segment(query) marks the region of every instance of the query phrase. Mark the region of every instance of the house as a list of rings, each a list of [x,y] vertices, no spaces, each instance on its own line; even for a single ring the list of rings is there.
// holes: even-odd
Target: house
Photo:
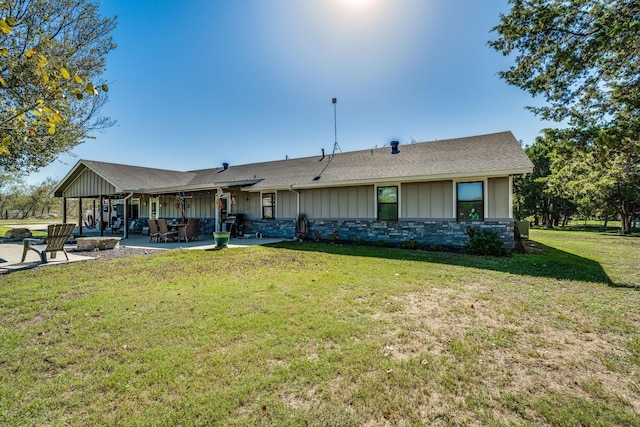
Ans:
[[[424,244],[460,246],[467,242],[466,230],[470,225],[497,230],[506,248],[514,245],[514,227],[512,204],[513,177],[530,173],[534,167],[510,131],[492,134],[411,144],[332,154],[323,153],[312,157],[239,165],[225,164],[221,167],[183,172],[85,160],[80,160],[54,189],[54,196],[63,198],[66,213],[66,201],[71,198],[80,199],[80,213],[87,203],[116,203],[133,231],[133,224],[146,222],[147,218],[199,217],[202,233],[208,233],[225,226],[241,223],[244,234],[262,233],[265,237],[294,237],[300,216],[304,216],[309,234],[325,237],[337,234],[344,240],[400,242],[411,239]]]

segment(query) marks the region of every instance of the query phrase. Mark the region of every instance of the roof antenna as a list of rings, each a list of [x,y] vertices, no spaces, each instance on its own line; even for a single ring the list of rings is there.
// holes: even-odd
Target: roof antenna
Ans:
[[[337,110],[336,106],[337,102],[337,98],[332,98],[332,103],[334,107],[334,128],[335,140],[333,149],[332,156],[335,154],[336,150],[338,150],[342,152],[340,147],[337,141]]]

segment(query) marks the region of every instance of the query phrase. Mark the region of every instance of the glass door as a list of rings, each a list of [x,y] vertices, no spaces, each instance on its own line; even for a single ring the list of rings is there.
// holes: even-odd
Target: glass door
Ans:
[[[155,197],[156,198],[150,198],[149,201],[149,218],[153,220],[158,219],[159,213],[159,198]]]

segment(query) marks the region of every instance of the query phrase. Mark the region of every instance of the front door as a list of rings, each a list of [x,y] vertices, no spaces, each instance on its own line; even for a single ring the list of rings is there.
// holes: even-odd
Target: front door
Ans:
[[[149,201],[149,218],[153,220],[158,219],[159,213],[159,198],[155,197],[157,198],[150,198]]]

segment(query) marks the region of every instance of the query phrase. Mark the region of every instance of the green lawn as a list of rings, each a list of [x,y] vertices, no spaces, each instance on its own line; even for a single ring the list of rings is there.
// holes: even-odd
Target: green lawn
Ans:
[[[44,227],[45,231],[39,230],[32,230],[32,236],[35,237],[44,237],[47,235],[46,230],[46,226]],[[4,226],[0,225],[0,238],[4,237],[6,232],[17,227],[11,226]]]
[[[0,425],[469,425],[640,426],[640,277],[638,273],[640,238],[609,233],[532,230],[531,237],[547,252],[499,259],[405,250],[309,243],[283,243],[275,246],[211,251],[178,250],[134,258],[71,264],[0,275]]]

